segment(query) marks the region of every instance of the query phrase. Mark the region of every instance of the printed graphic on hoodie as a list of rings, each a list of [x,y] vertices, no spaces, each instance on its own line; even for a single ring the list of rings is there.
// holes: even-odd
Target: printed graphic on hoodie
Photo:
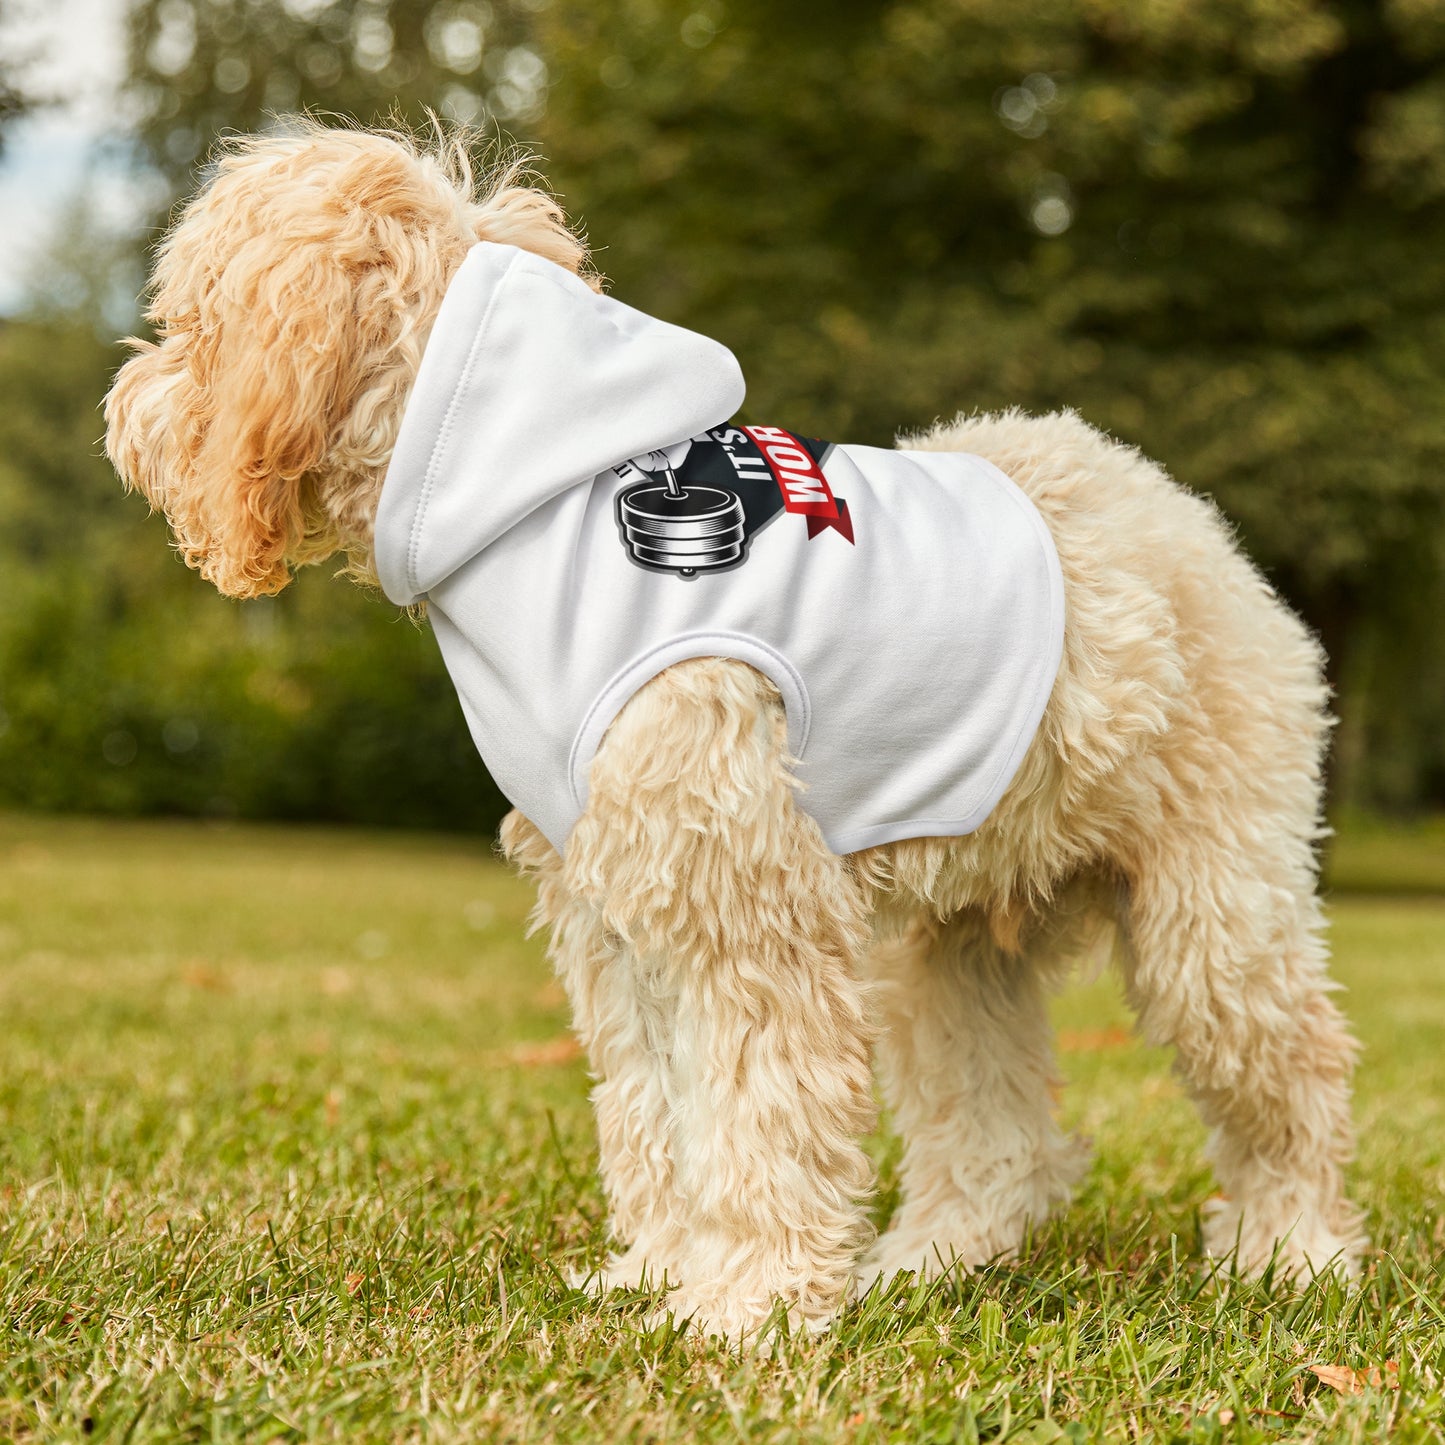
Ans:
[[[690,577],[743,564],[751,538],[783,512],[803,518],[809,540],[833,530],[854,544],[852,521],[845,500],[834,497],[822,467],[834,444],[798,436],[776,427],[743,427],[728,424],[671,447],[632,459],[613,470],[625,485],[617,500],[617,524],[629,558],[639,567]]]

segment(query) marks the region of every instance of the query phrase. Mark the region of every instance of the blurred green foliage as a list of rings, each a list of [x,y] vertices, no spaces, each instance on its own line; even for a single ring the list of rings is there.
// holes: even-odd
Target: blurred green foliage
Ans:
[[[0,156],[4,151],[5,129],[33,106],[33,99],[22,84],[20,72],[27,58],[14,44],[7,33],[4,44],[0,46]],[[18,9],[13,0],[0,0],[0,31],[5,31],[12,24]]]
[[[1073,406],[1220,502],[1255,557],[1324,638],[1339,694],[1335,794],[1349,805],[1401,809],[1445,802],[1445,51],[1445,11],[1433,0],[681,0],[141,0],[134,11],[131,94],[142,160],[184,193],[216,132],[252,128],[295,106],[424,124],[424,105],[538,146],[547,178],[588,233],[616,295],[728,342],[744,362],[750,417],[875,444],[963,409]],[[473,824],[501,807],[474,761],[430,640],[349,589],[312,577],[265,606],[224,604],[183,573],[95,456],[96,404],[114,360],[79,322],[48,316],[0,331],[0,546],[12,599],[0,606],[0,798],[52,806],[180,809]]]
[[[0,327],[0,668],[0,803],[69,810],[342,820],[490,828],[506,806],[473,750],[431,638],[389,607],[313,571],[281,598],[240,605],[221,599],[184,568],[169,547],[164,524],[122,493],[100,447],[99,400],[108,384],[114,353],[85,326],[53,316]]]

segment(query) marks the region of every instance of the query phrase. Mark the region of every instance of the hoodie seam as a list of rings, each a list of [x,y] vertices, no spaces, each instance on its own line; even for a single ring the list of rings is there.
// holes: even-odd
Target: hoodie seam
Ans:
[[[568,754],[567,777],[577,815],[585,810],[589,791],[587,773],[608,729],[632,697],[661,672],[681,662],[707,657],[720,657],[749,664],[776,684],[783,697],[789,751],[797,762],[803,761],[812,729],[812,704],[807,685],[799,669],[778,648],[754,635],[729,629],[689,630],[649,647],[616,670],[594,697],[574,735]],[[795,711],[788,709],[788,702],[795,704]]]
[[[497,301],[517,262],[517,255],[512,255],[498,278],[472,341],[462,372],[453,388],[442,424],[433,443],[412,523],[407,555],[407,581],[414,596],[421,592],[418,569],[420,538],[426,512],[439,472],[441,454],[455,426],[460,399],[475,368]]]

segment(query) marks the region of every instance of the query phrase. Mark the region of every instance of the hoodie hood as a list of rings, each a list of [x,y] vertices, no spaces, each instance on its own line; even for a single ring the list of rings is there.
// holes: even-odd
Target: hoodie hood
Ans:
[[[547,502],[634,456],[670,447],[729,419],[741,406],[746,389],[736,357],[717,341],[666,323],[593,291],[575,275],[550,261],[512,246],[481,242],[470,251],[446,293],[420,366],[384,483],[374,530],[376,571],[387,597],[401,607],[413,604]]]

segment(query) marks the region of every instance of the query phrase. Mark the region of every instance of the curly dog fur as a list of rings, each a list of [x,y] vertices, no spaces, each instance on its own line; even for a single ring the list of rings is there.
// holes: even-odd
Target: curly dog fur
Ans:
[[[1225,1196],[1207,1219],[1206,1246],[1248,1272],[1354,1270],[1364,1239],[1341,1179],[1352,1148],[1348,1089],[1355,1047],[1332,1000],[1315,878],[1327,706],[1318,645],[1240,553],[1218,513],[1141,456],[1065,413],[1033,418],[1014,411],[946,423],[906,444],[988,457],[1030,497],[1052,532],[1066,582],[1066,650],[1046,713],[1022,767],[985,825],[965,838],[918,838],[838,858],[799,806],[779,697],[769,681],[739,662],[709,658],[673,666],[641,690],[616,720],[593,765],[588,803],[562,857],[515,811],[502,827],[506,855],[537,878],[538,909],[594,1075],[603,1177],[618,1251],[593,1278],[598,1287],[666,1280],[668,1310],[729,1339],[759,1331],[780,1299],[798,1324],[822,1328],[862,1281],[1009,1256],[1028,1226],[1065,1202],[1087,1161],[1053,1119],[1047,993],[1111,917],[1119,924],[1124,982],[1147,1040],[1174,1048],[1180,1073],[1212,1130],[1211,1157]],[[232,141],[158,252],[150,317],[158,331],[120,371],[107,402],[108,450],[123,478],[168,515],[184,558],[225,593],[243,598],[281,589],[295,566],[341,554],[358,580],[371,580],[371,523],[409,389],[447,283],[476,239],[506,240],[583,272],[587,253],[551,199],[512,170],[479,189],[458,145],[306,124],[283,135]],[[873,1054],[903,1143],[902,1204],[886,1233],[873,1240],[865,1208],[873,1176],[860,1142],[874,1125]]]

